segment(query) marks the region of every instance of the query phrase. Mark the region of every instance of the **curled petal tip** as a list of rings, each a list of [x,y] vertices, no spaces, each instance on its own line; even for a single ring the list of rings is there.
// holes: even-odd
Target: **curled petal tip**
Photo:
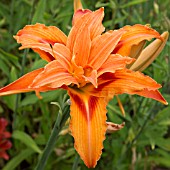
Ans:
[[[169,102],[166,101],[162,102],[164,105],[168,105],[168,103]]]
[[[107,126],[107,133],[113,133],[120,130],[125,126],[125,122],[124,122],[120,124],[116,124],[111,122],[106,122]]]
[[[158,38],[159,40],[162,39],[162,38],[159,33],[155,30],[145,25],[135,24],[137,25],[129,26],[129,25],[122,28],[123,30],[127,31],[122,37],[120,42],[114,50],[113,53],[117,53],[122,55],[125,56],[129,56],[132,50],[132,46],[137,45],[139,45],[139,43],[145,40],[151,41],[150,40],[153,38]]]
[[[103,11],[104,11],[104,7],[101,7],[100,10]]]
[[[168,103],[162,95],[158,90],[152,90],[144,89],[144,90],[138,93],[140,95],[144,97],[151,98],[160,102],[164,104],[164,105],[168,105]]]
[[[163,97],[162,95],[162,99],[158,100],[159,102],[165,105],[168,105],[168,103]]]
[[[13,38],[16,39],[17,39],[18,36],[14,35],[13,34]]]

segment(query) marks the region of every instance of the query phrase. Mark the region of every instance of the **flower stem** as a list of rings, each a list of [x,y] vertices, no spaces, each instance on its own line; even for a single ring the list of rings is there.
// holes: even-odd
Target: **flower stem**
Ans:
[[[66,121],[69,117],[69,106],[67,106],[63,109],[63,113],[61,115],[59,112],[57,119],[55,123],[49,139],[44,150],[35,170],[43,170],[45,167],[47,161],[56,143],[56,141],[58,137],[58,135],[64,125]]]

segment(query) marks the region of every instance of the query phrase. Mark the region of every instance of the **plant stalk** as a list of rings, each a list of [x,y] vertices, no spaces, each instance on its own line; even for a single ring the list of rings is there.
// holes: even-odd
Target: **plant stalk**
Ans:
[[[35,170],[43,170],[45,167],[47,161],[56,143],[56,141],[58,137],[59,133],[64,125],[66,121],[69,117],[69,112],[70,114],[69,107],[70,106],[66,106],[64,109],[62,114],[59,113],[55,123],[52,131],[48,141],[44,150]]]

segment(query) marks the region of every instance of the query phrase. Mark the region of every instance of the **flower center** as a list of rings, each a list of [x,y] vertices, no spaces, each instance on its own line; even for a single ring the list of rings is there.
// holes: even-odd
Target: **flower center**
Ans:
[[[70,72],[73,76],[74,77],[75,77],[79,84],[79,87],[82,87],[86,85],[86,83],[90,82],[89,81],[88,82],[86,78],[90,76],[93,70],[92,67],[88,66],[88,65],[83,68],[82,66],[77,66],[77,64],[76,64],[73,56],[71,63],[72,63],[72,67]]]

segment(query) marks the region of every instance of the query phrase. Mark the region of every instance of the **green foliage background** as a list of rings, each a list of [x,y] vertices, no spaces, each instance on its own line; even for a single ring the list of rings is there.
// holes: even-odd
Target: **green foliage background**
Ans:
[[[108,121],[119,123],[126,122],[126,126],[120,131],[113,134],[107,134],[104,143],[103,153],[95,169],[98,170],[125,170],[129,169],[134,170],[163,169],[170,169],[170,106],[163,106],[162,104],[152,100],[136,96],[122,95],[120,97],[126,112],[126,117],[122,116],[115,98],[108,104]],[[44,66],[46,62],[41,60],[39,56],[30,50],[18,51],[19,46],[12,37],[14,35],[27,24],[33,24],[37,22],[57,26],[68,35],[71,28],[71,21],[73,13],[73,0],[2,0],[0,2],[0,87],[5,86],[27,72]],[[58,113],[58,107],[49,103],[51,102],[59,102],[62,106],[64,97],[68,98],[65,91],[59,90],[54,92],[42,93],[43,99],[39,100],[34,93],[6,96],[0,98],[0,117],[6,117],[10,123],[8,128],[12,133],[12,140],[13,146],[8,152],[10,156],[10,161],[5,161],[0,159],[0,169],[7,170],[33,170],[36,164],[39,159],[47,141]],[[120,28],[125,25],[132,25],[137,23],[144,24],[149,24],[155,29],[161,33],[170,29],[170,11],[169,0],[120,0],[83,0],[83,6],[92,10],[105,6],[105,17],[103,23],[107,30]],[[45,170],[69,170],[71,169],[84,170],[88,168],[79,159],[73,146],[73,138],[68,134],[61,135],[57,141],[56,146],[47,163]],[[164,50],[152,65],[147,68],[144,72],[153,78],[164,87],[160,90],[170,104],[170,39]],[[76,166],[77,160],[79,160],[78,166]],[[66,124],[65,128],[69,127]]]

